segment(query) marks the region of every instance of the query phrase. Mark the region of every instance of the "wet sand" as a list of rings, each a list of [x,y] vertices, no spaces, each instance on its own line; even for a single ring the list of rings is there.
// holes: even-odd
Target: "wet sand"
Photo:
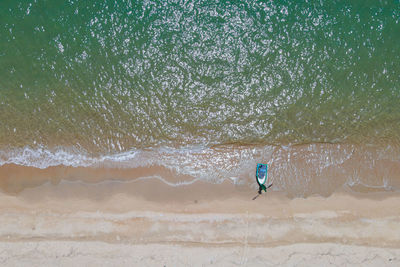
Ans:
[[[306,266],[336,265],[395,266],[400,265],[400,193],[361,193],[338,192],[327,198],[319,196],[290,199],[281,193],[269,192],[252,201],[256,193],[252,188],[234,186],[228,181],[221,184],[213,184],[197,181],[186,185],[172,186],[156,178],[110,181],[101,181],[89,183],[76,180],[60,180],[56,183],[48,181],[10,193],[3,190],[0,196],[0,261],[2,266],[69,266],[73,265],[100,266],[116,265],[121,266],[234,266],[238,265],[257,266],[287,265]]]

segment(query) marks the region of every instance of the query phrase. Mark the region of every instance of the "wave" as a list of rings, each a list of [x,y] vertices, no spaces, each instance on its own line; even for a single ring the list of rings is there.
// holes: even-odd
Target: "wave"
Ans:
[[[16,149],[0,152],[0,166],[12,164],[43,169],[60,166],[92,168],[124,169],[135,170],[142,168],[157,168],[166,170],[176,177],[190,177],[186,181],[177,183],[169,181],[159,173],[161,179],[178,186],[190,184],[192,180],[201,180],[219,184],[225,180],[231,180],[234,184],[255,187],[254,178],[254,171],[256,164],[260,162],[269,164],[269,182],[274,182],[273,191],[283,191],[292,196],[307,196],[313,194],[329,195],[336,190],[345,186],[358,191],[369,190],[391,191],[400,189],[400,151],[398,147],[389,145],[380,147],[376,146],[343,144],[309,144],[297,146],[229,146],[209,147],[197,146],[177,148],[164,147],[142,150],[137,149],[115,154],[103,155],[95,157],[76,149],[69,148],[59,148],[51,150],[44,147]]]

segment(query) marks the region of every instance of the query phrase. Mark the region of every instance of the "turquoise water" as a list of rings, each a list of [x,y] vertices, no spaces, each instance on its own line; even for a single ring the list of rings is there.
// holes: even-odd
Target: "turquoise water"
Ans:
[[[117,161],[126,155],[133,163],[136,151],[174,151],[174,155],[201,150],[211,165],[215,162],[205,151],[211,148],[241,146],[240,156],[253,161],[258,156],[250,151],[297,145],[328,144],[356,146],[375,146],[374,155],[390,146],[390,160],[397,162],[400,152],[396,149],[400,143],[400,1],[119,1],[30,1],[0,1],[0,159],[2,164],[11,163],[43,167],[60,164],[84,165],[114,155]],[[263,154],[260,159],[274,161]],[[224,166],[224,176],[230,167]]]

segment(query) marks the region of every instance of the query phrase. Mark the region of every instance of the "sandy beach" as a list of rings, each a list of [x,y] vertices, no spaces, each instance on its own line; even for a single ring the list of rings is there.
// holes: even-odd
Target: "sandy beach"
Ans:
[[[252,201],[256,193],[253,189],[239,187],[229,182],[214,184],[198,181],[188,185],[172,186],[158,179],[136,180],[127,181],[105,181],[92,183],[62,180],[57,183],[45,182],[39,186],[27,187],[15,194],[5,193],[0,194],[0,261],[2,266],[111,266],[318,266],[327,265],[398,266],[400,262],[400,195],[396,193],[377,193],[357,194],[344,191],[336,193],[327,198],[319,196],[291,199],[280,193],[269,192]]]

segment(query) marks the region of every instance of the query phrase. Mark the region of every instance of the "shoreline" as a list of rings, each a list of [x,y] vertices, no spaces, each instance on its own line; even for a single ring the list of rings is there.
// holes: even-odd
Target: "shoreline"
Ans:
[[[249,173],[243,174],[239,172],[236,176],[227,176],[223,179],[219,178],[207,180],[199,179],[187,174],[179,174],[175,169],[157,165],[131,168],[127,167],[111,167],[107,166],[85,167],[74,167],[61,165],[42,168],[12,164],[5,164],[0,166],[0,192],[12,195],[17,195],[26,190],[42,186],[48,183],[55,185],[62,183],[81,183],[90,186],[105,184],[115,185],[122,182],[135,191],[135,183],[146,180],[160,180],[162,189],[167,184],[166,191],[170,190],[169,187],[177,187],[189,185],[199,181],[212,185],[216,185],[233,182],[240,191],[254,191],[258,189],[253,177]],[[355,177],[346,177],[336,169],[323,171],[327,176],[311,177],[305,170],[299,177],[283,178],[277,174],[272,165],[269,174],[269,181],[275,184],[271,191],[285,193],[288,198],[308,197],[318,195],[326,197],[339,192],[375,194],[386,194],[399,193],[400,181],[396,176],[400,167],[392,162],[386,162],[381,169],[370,173],[365,182]],[[372,179],[371,175],[375,175],[379,178]],[[384,183],[381,185],[374,185],[374,183]],[[300,179],[306,179],[302,184]],[[369,185],[363,182],[371,183]],[[155,187],[155,191],[159,190]]]

